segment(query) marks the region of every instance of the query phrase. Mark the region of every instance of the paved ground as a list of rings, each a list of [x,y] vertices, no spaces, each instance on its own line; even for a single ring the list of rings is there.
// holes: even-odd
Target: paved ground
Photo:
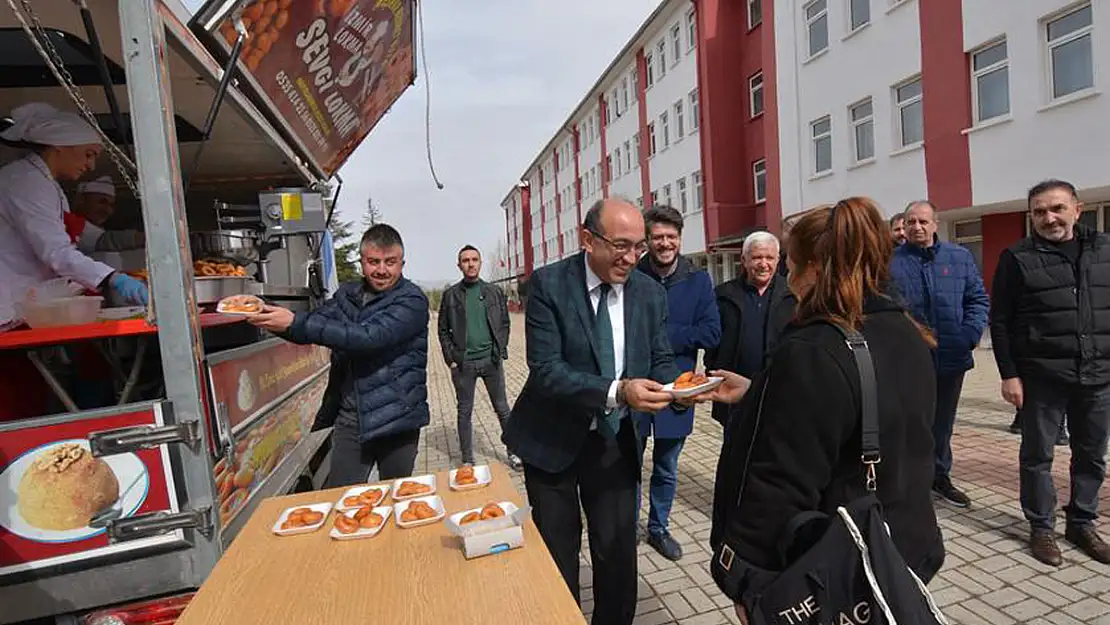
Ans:
[[[1004,625],[1023,623],[1046,625],[1110,625],[1110,568],[1093,562],[1069,547],[1065,552],[1065,565],[1057,569],[1038,564],[1024,549],[1027,529],[1018,504],[1017,449],[1018,437],[1006,431],[1013,412],[1000,400],[998,375],[989,349],[976,353],[978,366],[966,379],[953,443],[955,460],[954,480],[974,499],[971,509],[960,511],[937,503],[948,551],[945,567],[930,587],[951,623],[965,625]],[[677,499],[671,516],[672,534],[682,543],[686,556],[678,563],[670,563],[642,544],[639,559],[640,587],[636,624],[649,625],[672,623],[703,625],[737,622],[728,600],[721,595],[707,572],[709,520],[715,469],[721,442],[720,428],[705,414],[682,452]],[[433,331],[428,379],[433,420],[422,438],[418,469],[441,470],[460,460],[455,423],[455,402],[449,374],[439,354]],[[474,434],[478,456],[504,460],[499,425],[484,392],[477,393]],[[523,317],[514,315],[510,360],[505,371],[510,399],[518,394],[528,374],[523,354]],[[1060,500],[1066,502],[1068,450],[1057,448],[1056,477]],[[591,574],[587,554],[583,558],[583,609],[588,615],[592,608]],[[1110,487],[1102,492],[1103,510],[1110,504]],[[522,476],[514,478],[520,491],[524,492]],[[1104,533],[1110,533],[1106,519],[1099,524]]]

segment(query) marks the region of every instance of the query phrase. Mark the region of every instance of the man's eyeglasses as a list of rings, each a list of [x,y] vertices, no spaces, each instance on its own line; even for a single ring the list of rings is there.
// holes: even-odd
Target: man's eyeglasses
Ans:
[[[616,241],[611,240],[597,232],[592,230],[588,230],[593,236],[603,241],[608,245],[619,255],[625,255],[634,250],[638,257],[648,251],[648,243],[644,240],[634,243],[626,240]]]

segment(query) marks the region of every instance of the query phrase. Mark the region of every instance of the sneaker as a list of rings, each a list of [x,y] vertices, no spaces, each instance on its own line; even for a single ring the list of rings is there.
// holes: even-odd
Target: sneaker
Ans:
[[[1091,558],[1103,564],[1110,564],[1110,546],[1099,535],[1093,527],[1069,527],[1065,532],[1065,539],[1074,545]]]
[[[648,536],[647,543],[665,558],[671,561],[677,561],[681,559],[683,554],[681,546],[669,533],[665,532],[657,535],[653,534]]]
[[[1030,537],[1030,550],[1034,558],[1041,562],[1050,566],[1059,566],[1063,563],[1061,551],[1058,546],[1054,533],[1050,530],[1033,530]]]
[[[953,485],[949,476],[936,477],[933,486],[933,492],[940,497],[954,506],[960,508],[968,508],[970,505],[970,500],[968,496]]]
[[[509,454],[508,459],[509,467],[513,470],[518,472],[523,471],[524,466],[522,461],[519,457],[514,454]]]

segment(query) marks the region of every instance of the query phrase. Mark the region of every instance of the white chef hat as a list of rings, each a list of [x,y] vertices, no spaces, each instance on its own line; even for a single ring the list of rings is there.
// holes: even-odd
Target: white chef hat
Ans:
[[[61,147],[96,144],[102,144],[100,136],[83,118],[74,113],[59,110],[48,104],[40,102],[33,102],[16,108],[11,112],[12,126],[1,132],[0,137],[9,141],[18,141],[40,145]]]
[[[106,195],[114,198],[116,193],[115,186],[113,180],[110,176],[105,175],[94,180],[80,183],[77,188],[77,194],[92,193],[96,193]]]

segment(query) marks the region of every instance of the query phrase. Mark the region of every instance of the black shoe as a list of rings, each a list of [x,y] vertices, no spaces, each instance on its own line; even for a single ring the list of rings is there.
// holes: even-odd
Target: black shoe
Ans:
[[[519,457],[514,454],[508,454],[508,461],[509,467],[513,470],[518,472],[523,471],[523,462]]]
[[[940,497],[954,506],[960,508],[967,508],[971,505],[969,497],[953,485],[950,478],[946,476],[944,477],[936,477],[933,486],[933,492]]]
[[[1016,413],[1012,422],[1009,427],[1009,431],[1014,434],[1021,434],[1020,416]]]
[[[683,554],[682,549],[678,542],[668,533],[664,532],[663,534],[649,536],[646,542],[665,558],[671,561],[677,561],[681,559]]]

